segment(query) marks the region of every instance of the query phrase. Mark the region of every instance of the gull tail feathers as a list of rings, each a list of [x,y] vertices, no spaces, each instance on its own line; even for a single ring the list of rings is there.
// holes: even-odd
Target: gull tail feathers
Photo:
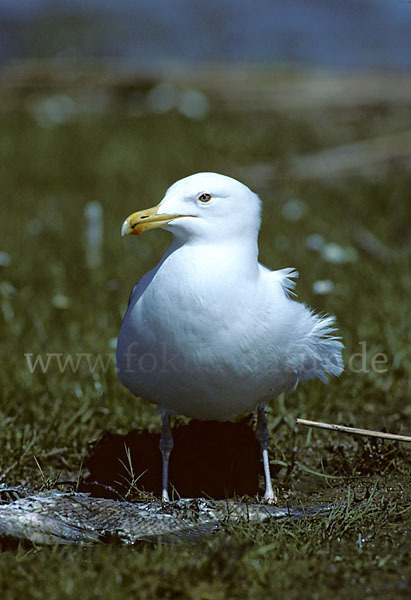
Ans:
[[[343,372],[344,368],[342,356],[342,351],[344,347],[340,336],[336,335],[337,331],[335,324],[335,317],[316,314],[312,311],[308,311],[311,324],[310,330],[304,335],[303,344],[303,352],[300,351],[300,357],[298,368],[298,381],[305,381],[317,378],[324,383],[328,383],[328,376],[338,376]]]

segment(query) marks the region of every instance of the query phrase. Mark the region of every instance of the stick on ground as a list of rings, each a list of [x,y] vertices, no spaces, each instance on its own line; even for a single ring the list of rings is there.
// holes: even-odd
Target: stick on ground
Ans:
[[[297,424],[337,431],[353,434],[379,438],[392,440],[396,441],[411,442],[411,436],[395,434],[351,427],[308,420],[297,418],[296,420]]]

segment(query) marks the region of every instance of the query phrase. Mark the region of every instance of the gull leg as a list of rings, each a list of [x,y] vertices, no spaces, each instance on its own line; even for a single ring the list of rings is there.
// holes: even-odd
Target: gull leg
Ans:
[[[162,428],[159,446],[162,456],[162,501],[169,501],[168,488],[168,479],[169,461],[170,455],[174,445],[172,434],[169,421],[169,413],[166,411],[162,411]]]
[[[277,499],[274,493],[271,480],[270,469],[268,455],[268,446],[269,434],[266,422],[265,411],[265,404],[263,404],[258,407],[258,414],[256,432],[256,436],[261,446],[264,467],[265,487],[265,493],[263,499],[266,502],[270,504],[277,504]]]

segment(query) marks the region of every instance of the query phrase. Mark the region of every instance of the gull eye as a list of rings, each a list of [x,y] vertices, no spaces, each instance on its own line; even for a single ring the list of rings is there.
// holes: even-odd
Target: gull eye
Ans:
[[[210,201],[212,197],[211,196],[209,193],[203,193],[199,195],[198,200],[203,203],[206,203]]]

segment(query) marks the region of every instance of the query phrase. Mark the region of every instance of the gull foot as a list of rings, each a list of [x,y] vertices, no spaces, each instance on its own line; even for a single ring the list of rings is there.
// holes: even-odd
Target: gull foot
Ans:
[[[266,504],[273,505],[277,505],[278,501],[277,497],[273,492],[271,493],[265,493],[262,499],[261,498],[261,503]]]

